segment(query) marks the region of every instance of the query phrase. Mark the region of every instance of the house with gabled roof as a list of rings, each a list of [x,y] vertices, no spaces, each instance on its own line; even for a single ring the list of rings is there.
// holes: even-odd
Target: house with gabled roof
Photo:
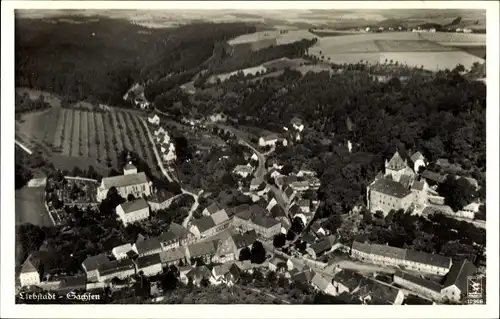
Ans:
[[[120,259],[122,260],[110,261],[103,264],[99,265],[98,270],[98,282],[105,282],[111,280],[116,277],[116,278],[123,279],[135,275],[136,271],[136,264],[132,260],[128,259]]]
[[[217,226],[221,225],[225,223],[228,223],[229,219],[228,215],[227,214],[223,208],[222,210],[220,210],[210,216],[212,219],[215,225]]]
[[[117,260],[123,259],[129,257],[128,253],[134,249],[130,243],[127,243],[122,245],[114,247],[111,252],[112,252],[113,257]]]
[[[85,275],[77,274],[78,275],[69,276],[65,276],[60,279],[60,283],[58,288],[57,289],[60,295],[61,294],[66,294],[70,292],[83,291],[85,291],[87,287],[87,279]]]
[[[192,234],[194,234],[196,238],[200,239],[201,238],[206,238],[211,236],[215,234],[216,230],[216,226],[217,226],[211,216],[206,216],[199,219],[196,219],[192,221],[189,230]]]
[[[216,202],[213,202],[203,210],[202,213],[203,216],[210,216],[223,209],[223,208],[220,204]]]
[[[82,263],[82,267],[86,274],[88,282],[96,281],[98,280],[98,276],[99,276],[98,270],[99,266],[100,266],[110,261],[108,257],[107,257],[105,253],[101,253],[101,254],[94,256],[90,256],[85,259]]]
[[[184,227],[176,223],[171,222],[168,230],[163,232],[157,237],[160,242],[163,250],[167,250],[177,248],[177,247],[186,245],[195,241],[196,237]]]
[[[277,134],[272,134],[264,136],[263,136],[259,138],[259,146],[264,147],[262,146],[267,146],[276,145],[277,141],[278,143],[279,138]]]
[[[149,204],[142,198],[140,198],[133,201],[126,202],[119,205],[116,209],[116,213],[125,226],[132,223],[143,220],[148,219],[150,214]]]
[[[313,277],[313,272],[308,268],[297,272],[294,268],[290,273],[290,281],[293,282],[297,282],[302,284],[309,285]]]
[[[159,190],[150,195],[147,199],[147,201],[151,209],[151,211],[156,211],[162,209],[167,209],[171,204],[175,198],[175,194],[172,193],[165,190]]]
[[[233,170],[233,174],[240,176],[243,178],[247,178],[253,171],[254,170],[252,166],[246,165],[237,165]]]
[[[315,222],[311,224],[310,228],[313,233],[317,236],[319,237],[328,235],[327,234],[327,231],[321,226],[321,222],[317,221],[315,221]]]
[[[451,258],[439,255],[399,248],[386,245],[372,244],[354,241],[352,245],[351,252],[352,257],[360,260],[376,264],[402,267],[408,270],[438,275],[444,275],[448,273],[452,264]]]
[[[355,293],[360,299],[364,304],[379,305],[401,305],[404,300],[404,296],[403,292],[399,289],[395,287],[387,285],[369,278],[365,278],[360,285],[359,289]]]
[[[308,199],[302,199],[298,201],[298,204],[302,211],[306,213],[310,213],[311,209],[311,201]]]
[[[310,185],[309,181],[305,180],[301,180],[303,181],[296,181],[289,184],[289,185],[294,191],[299,192],[303,192],[308,190],[310,186]]]
[[[162,247],[160,242],[157,237],[153,237],[142,240],[137,240],[135,244],[134,245],[134,249],[137,253],[139,257],[145,256],[147,255],[156,254],[162,251]]]
[[[36,285],[40,284],[40,280],[43,275],[42,270],[43,272],[43,258],[41,252],[36,251],[31,253],[22,265],[20,274],[19,276],[21,287]]]
[[[427,164],[427,160],[426,159],[421,152],[417,151],[410,157],[413,164],[413,169],[415,173],[418,173],[422,167],[425,168]]]
[[[225,209],[226,213],[229,217],[235,216],[236,215],[250,210],[250,205],[246,204],[242,204],[234,207],[229,207]]]
[[[293,188],[289,186],[285,186],[283,192],[285,200],[289,203],[291,202],[296,194],[296,192]]]
[[[187,247],[178,247],[176,248],[175,248],[160,252],[159,255],[163,266],[169,266],[173,265],[177,266],[178,265],[182,262],[187,262],[186,257],[187,253],[186,251]]]
[[[279,271],[283,271],[287,270],[287,260],[283,257],[276,255],[275,256],[268,260],[267,263],[268,269],[271,271],[275,271],[275,272]]]
[[[157,114],[153,114],[148,117],[148,122],[154,125],[159,125],[160,123],[160,119],[158,115]]]
[[[276,219],[267,216],[259,215],[254,217],[249,225],[248,230],[255,230],[258,235],[263,237],[267,239],[271,239],[272,238],[281,232],[281,222]]]
[[[242,234],[231,234],[226,237],[219,240],[217,247],[217,251],[213,259],[214,262],[218,262],[222,263],[235,260],[238,260],[241,250],[245,248],[250,248],[257,239],[257,233],[253,230]]]
[[[468,282],[468,278],[476,274],[477,270],[475,266],[472,263],[465,259],[460,262],[454,263],[446,277],[444,284],[441,290],[442,297],[452,301],[459,302],[464,294],[467,293]]]
[[[318,257],[332,249],[336,239],[335,236],[331,235],[321,239],[320,241],[310,245],[306,250],[307,254],[313,259],[317,259]]]
[[[364,276],[358,273],[348,269],[342,269],[337,273],[335,274],[332,280],[333,285],[335,289],[335,295],[339,295],[343,293],[351,293],[357,290],[364,278]]]
[[[279,205],[274,205],[270,211],[272,217],[278,220],[285,218],[286,219],[288,218],[286,213],[284,209]]]
[[[186,258],[191,261],[192,259],[196,258],[200,258],[206,263],[210,262],[213,256],[215,255],[216,251],[216,247],[213,241],[209,240],[192,244],[187,247],[186,254]]]
[[[335,289],[332,283],[332,279],[325,276],[319,273],[315,273],[311,281],[311,285],[316,289],[323,292],[324,293],[330,295],[335,295],[336,293]]]
[[[137,268],[137,273],[141,272],[146,276],[153,276],[159,274],[163,272],[162,261],[159,253],[155,253],[157,254],[148,255],[140,257],[136,260]]]
[[[394,273],[394,283],[425,296],[433,300],[441,300],[441,295],[442,285],[434,281],[430,280],[420,277],[398,270]]]
[[[208,267],[204,265],[203,266],[199,266],[192,269],[185,275],[188,281],[190,281],[196,286],[200,286],[200,285],[203,280],[208,280],[210,283],[210,279],[212,276],[212,274]]]

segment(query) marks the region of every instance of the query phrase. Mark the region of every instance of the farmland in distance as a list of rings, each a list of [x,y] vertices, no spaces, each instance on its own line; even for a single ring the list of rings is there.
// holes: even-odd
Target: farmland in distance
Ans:
[[[481,56],[481,48],[485,46],[485,35],[477,34],[429,33],[401,32],[389,32],[387,33],[376,33],[349,35],[325,38],[319,38],[318,43],[309,49],[309,54],[317,57],[321,60],[327,62],[341,64],[357,63],[382,64],[390,61],[411,67],[423,67],[428,70],[435,71],[441,69],[453,69],[458,63],[470,68],[475,61],[481,63],[485,61]],[[471,49],[467,50],[471,45],[475,47],[474,52],[480,52],[472,55]]]

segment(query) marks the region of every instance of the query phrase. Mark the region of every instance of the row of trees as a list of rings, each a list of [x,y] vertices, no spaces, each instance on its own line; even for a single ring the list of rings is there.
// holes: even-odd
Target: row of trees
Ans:
[[[37,99],[33,100],[30,97],[28,93],[20,94],[16,92],[15,97],[15,113],[21,113],[40,110],[46,109],[51,107],[49,103],[46,102],[44,96],[40,94]]]

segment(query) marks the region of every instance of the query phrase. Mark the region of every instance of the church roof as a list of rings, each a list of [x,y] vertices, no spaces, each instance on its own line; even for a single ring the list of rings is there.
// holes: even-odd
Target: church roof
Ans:
[[[387,168],[394,170],[399,170],[403,169],[407,166],[405,162],[400,155],[398,151],[397,150],[391,159],[386,165],[386,169]]]

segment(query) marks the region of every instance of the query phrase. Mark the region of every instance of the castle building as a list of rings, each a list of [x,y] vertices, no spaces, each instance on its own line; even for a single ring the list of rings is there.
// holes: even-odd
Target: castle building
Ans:
[[[397,150],[389,161],[385,160],[385,173],[380,172],[375,178],[367,187],[367,207],[371,212],[381,211],[386,215],[392,210],[408,210],[411,206],[420,207],[424,206],[427,202],[427,190],[428,186],[424,179],[421,181],[417,180],[417,174],[414,170],[414,168],[418,170],[420,167],[425,165],[425,160],[420,152],[415,153],[412,157],[418,161],[409,164],[407,159],[403,159]]]

